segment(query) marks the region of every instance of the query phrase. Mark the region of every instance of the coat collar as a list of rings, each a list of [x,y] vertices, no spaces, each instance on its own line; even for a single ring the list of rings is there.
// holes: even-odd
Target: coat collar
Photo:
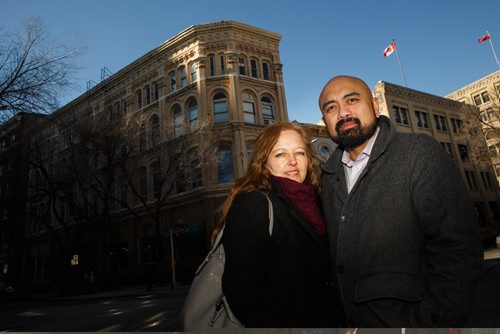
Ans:
[[[324,250],[328,252],[326,244],[322,238],[316,233],[311,225],[305,218],[298,210],[286,197],[280,186],[276,180],[272,177],[269,178],[272,187],[271,190],[271,195],[274,195],[278,198],[285,203],[288,208],[288,211],[293,218],[298,222],[300,226],[302,226],[306,233],[313,237]]]

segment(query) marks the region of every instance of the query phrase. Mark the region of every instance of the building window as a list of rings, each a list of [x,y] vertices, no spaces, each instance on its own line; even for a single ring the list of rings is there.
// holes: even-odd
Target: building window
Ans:
[[[141,167],[139,170],[139,193],[141,200],[147,200],[147,192],[148,194],[147,187],[147,172],[146,167]]]
[[[491,180],[491,177],[489,172],[481,172],[481,176],[485,189],[493,189],[493,184]]]
[[[214,76],[215,74],[215,57],[213,55],[209,55],[208,57],[209,61],[209,76]]]
[[[446,120],[447,119],[443,116],[438,115],[434,115],[435,126],[437,130],[442,131],[447,131]]]
[[[474,171],[470,171],[466,170],[465,171],[467,182],[468,185],[470,190],[476,190],[477,188],[477,184],[475,176],[473,172]]]
[[[147,134],[145,126],[141,126],[139,134],[139,151],[142,152],[146,150],[147,146]]]
[[[155,162],[150,165],[150,168],[151,178],[153,189],[153,195],[155,199],[159,198],[161,194],[161,181],[160,168],[160,164],[159,162]]]
[[[218,183],[227,183],[233,181],[233,163],[232,152],[230,144],[223,144],[219,146],[217,155],[218,173]]]
[[[245,64],[245,59],[241,57],[239,59],[239,71],[240,75],[246,75]]]
[[[393,113],[394,119],[396,123],[405,125],[409,125],[408,114],[407,108],[397,106],[393,106]]]
[[[179,69],[180,81],[180,86],[181,88],[187,86],[187,83],[186,70],[185,66],[181,66]]]
[[[171,92],[172,92],[176,91],[177,87],[176,80],[176,73],[177,72],[173,71],[169,73],[170,83],[170,88]]]
[[[459,134],[459,133],[463,133],[463,124],[462,120],[454,118],[451,118],[452,128],[454,133]]]
[[[244,121],[247,123],[256,123],[255,111],[255,107],[254,102],[248,101],[243,101]]]
[[[176,193],[181,193],[185,191],[186,191],[186,179],[185,174],[183,169],[178,169],[176,172]]]
[[[149,105],[151,102],[151,92],[150,85],[146,85],[143,89],[144,90],[145,100],[145,105]]]
[[[160,138],[160,129],[159,120],[158,116],[154,115],[151,118],[151,136],[152,142],[151,140],[152,146],[157,146],[155,145],[159,144]]]
[[[269,64],[266,62],[265,61],[262,65],[263,73],[263,79],[266,80],[270,80]]]
[[[122,208],[126,208],[128,204],[128,184],[126,183],[122,183],[119,188],[119,192],[120,192],[118,197],[120,202],[120,207]]]
[[[199,160],[197,158],[193,158],[191,162],[192,176],[192,188],[194,189],[202,186],[203,185],[202,180],[202,172],[200,166]]]
[[[136,93],[136,99],[137,109],[143,108],[142,107],[142,91],[140,90],[139,89]]]
[[[262,111],[263,119],[263,123],[266,125],[274,124],[275,118],[273,110],[273,105],[271,101],[268,97],[262,97],[261,100]]]
[[[182,111],[179,105],[175,105],[173,109],[174,132],[174,138],[176,138],[180,137],[183,133],[183,118]]]
[[[156,81],[152,84],[153,88],[153,97],[154,101],[157,101],[159,98],[159,85]]]
[[[255,59],[251,59],[251,76],[255,78],[257,78],[258,77],[257,62]]]
[[[457,145],[461,160],[464,161],[469,161],[469,156],[468,149],[467,145],[461,144],[459,144]]]
[[[415,111],[417,126],[423,128],[430,128],[429,123],[428,113],[419,111]]]
[[[224,55],[220,55],[220,73],[221,75],[225,74],[225,57]]]
[[[486,103],[490,101],[490,99],[489,95],[487,91],[483,92],[482,91],[481,96],[484,104],[485,103]]]
[[[440,143],[444,149],[448,152],[453,159],[454,157],[454,152],[453,154],[452,144],[448,142],[440,142]]]
[[[122,109],[122,115],[125,116],[127,114],[128,110],[128,106],[126,100],[127,99],[122,99],[121,102],[122,106],[121,111]]]
[[[198,126],[198,108],[196,99],[192,98],[191,98],[188,103],[188,108],[189,127],[191,131],[194,131]]]
[[[473,96],[474,102],[476,106],[478,106],[484,103],[486,103],[490,101],[490,99],[489,95],[487,91],[485,91]]]
[[[213,104],[214,120],[215,124],[225,123],[229,121],[228,109],[226,95],[223,93],[218,93],[214,96],[213,100]]]
[[[477,95],[476,95],[473,97],[475,105],[478,106],[482,104],[481,96],[479,94]]]
[[[197,74],[196,67],[195,63],[192,63],[190,66],[191,83],[192,83],[196,82],[197,78]]]

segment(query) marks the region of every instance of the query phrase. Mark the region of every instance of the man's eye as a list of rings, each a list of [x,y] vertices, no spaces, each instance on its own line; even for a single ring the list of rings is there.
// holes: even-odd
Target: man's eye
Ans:
[[[326,107],[325,112],[330,112],[335,110],[336,108],[336,106],[332,105],[330,105]]]
[[[348,104],[354,104],[358,102],[358,99],[356,98],[351,98],[347,100]]]

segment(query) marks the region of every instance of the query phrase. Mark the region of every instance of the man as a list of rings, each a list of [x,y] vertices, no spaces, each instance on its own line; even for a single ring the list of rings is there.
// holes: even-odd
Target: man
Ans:
[[[386,116],[379,115],[379,104],[364,81],[347,75],[331,78],[320,94],[319,105],[330,136],[339,146],[325,165],[322,182],[322,197],[337,287],[344,305],[349,325],[359,327],[460,327],[465,321],[472,302],[482,263],[482,246],[476,213],[455,163],[434,139],[424,134],[397,133]]]

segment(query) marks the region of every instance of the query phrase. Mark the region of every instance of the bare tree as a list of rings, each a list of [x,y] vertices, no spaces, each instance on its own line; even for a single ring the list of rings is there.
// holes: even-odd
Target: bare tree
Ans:
[[[40,18],[36,17],[30,19],[24,24],[24,28],[21,34],[7,33],[0,34],[0,124],[20,112],[50,113],[57,108],[61,93],[72,86],[72,77],[76,69],[74,62],[75,57],[80,54],[81,49],[72,48],[50,41],[44,25]]]

